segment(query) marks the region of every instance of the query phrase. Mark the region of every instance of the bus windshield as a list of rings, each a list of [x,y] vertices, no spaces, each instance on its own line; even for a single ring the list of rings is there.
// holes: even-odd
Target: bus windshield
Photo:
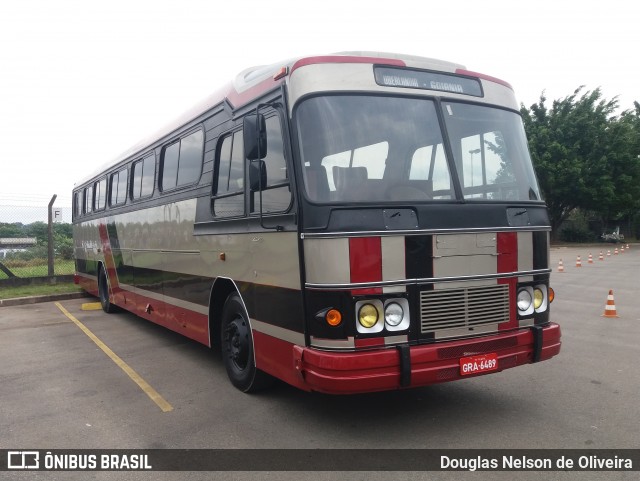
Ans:
[[[297,108],[297,123],[306,194],[313,203],[351,203],[412,202],[455,199],[454,181],[459,182],[464,199],[470,201],[516,201],[539,200],[539,193],[527,147],[522,121],[518,115],[509,111],[483,106],[454,102],[443,102],[442,107],[453,159],[448,159],[435,101],[428,99],[356,95],[317,96],[306,100]],[[455,173],[451,171],[450,165],[455,165]]]

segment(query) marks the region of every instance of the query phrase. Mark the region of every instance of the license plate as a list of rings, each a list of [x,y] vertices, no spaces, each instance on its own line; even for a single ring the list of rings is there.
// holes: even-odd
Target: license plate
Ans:
[[[460,372],[461,376],[494,371],[498,369],[498,358],[497,353],[489,353],[487,354],[479,355],[461,358],[460,361]]]

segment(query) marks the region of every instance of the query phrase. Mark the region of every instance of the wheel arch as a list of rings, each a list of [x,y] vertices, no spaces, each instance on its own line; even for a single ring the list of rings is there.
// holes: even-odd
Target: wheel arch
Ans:
[[[236,283],[232,279],[224,277],[217,277],[214,281],[210,293],[208,319],[209,329],[209,347],[219,346],[220,336],[220,323],[222,316],[225,302],[229,296],[234,293],[238,295],[247,315],[248,320],[251,329],[251,319],[245,302]],[[252,328],[251,335],[253,336]]]

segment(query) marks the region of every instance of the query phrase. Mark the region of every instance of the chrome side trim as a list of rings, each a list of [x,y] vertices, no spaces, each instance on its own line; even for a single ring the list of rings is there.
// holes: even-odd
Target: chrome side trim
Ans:
[[[549,274],[553,271],[550,269],[536,269],[538,270],[511,272],[490,274],[467,276],[421,278],[361,283],[328,284],[309,283],[305,283],[305,288],[319,290],[343,290],[360,289],[398,285],[423,284],[463,281],[504,278]]]
[[[398,335],[396,336],[387,336],[384,338],[386,346],[404,343],[408,343],[408,335]]]
[[[452,234],[457,233],[467,233],[471,234],[475,233],[494,232],[535,232],[542,231],[551,232],[551,226],[525,226],[523,227],[497,227],[475,228],[439,229],[419,229],[409,230],[377,231],[334,232],[309,232],[300,234],[300,239],[311,238],[359,237],[380,236],[420,235]]]
[[[296,345],[305,346],[305,339],[304,334],[270,324],[251,318],[252,326],[255,330],[262,333],[288,342]]]
[[[338,339],[334,340],[330,339],[319,338],[312,336],[310,338],[310,346],[312,347],[328,349],[339,349],[352,350],[355,348],[355,344],[354,337],[349,337],[346,339]]]

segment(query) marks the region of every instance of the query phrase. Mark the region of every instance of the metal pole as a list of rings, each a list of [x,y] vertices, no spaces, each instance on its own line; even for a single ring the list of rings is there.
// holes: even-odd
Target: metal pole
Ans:
[[[53,215],[52,211],[53,205],[58,195],[54,194],[50,201],[48,205],[48,276],[54,276],[54,257],[53,234]]]

